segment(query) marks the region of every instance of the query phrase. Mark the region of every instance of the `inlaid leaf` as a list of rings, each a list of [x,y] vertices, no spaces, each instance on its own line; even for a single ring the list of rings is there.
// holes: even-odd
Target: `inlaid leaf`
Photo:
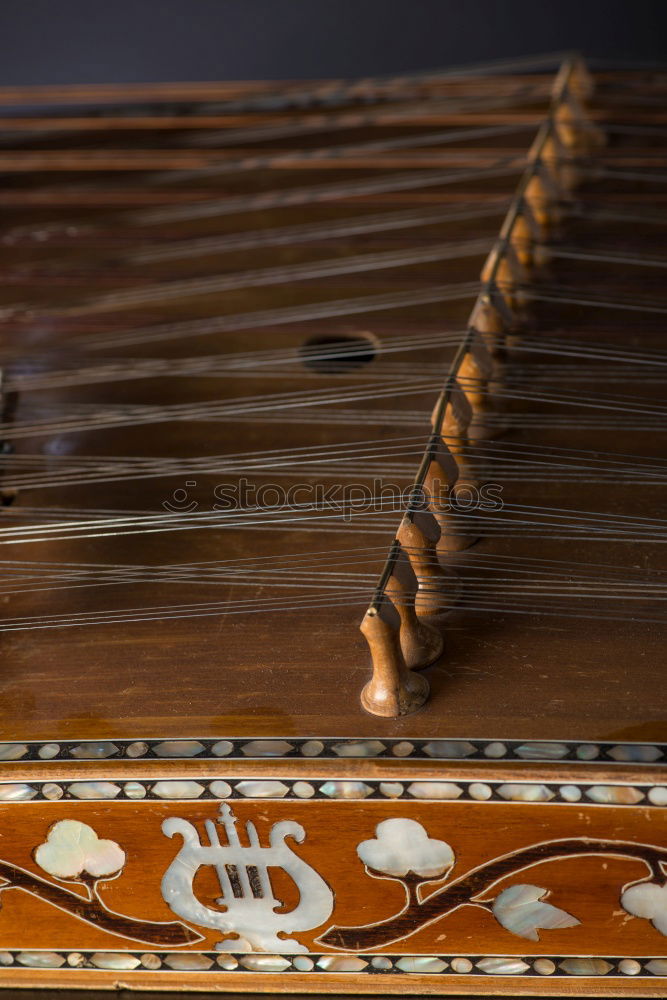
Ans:
[[[553,905],[541,901],[544,896],[548,895],[548,890],[532,885],[514,885],[503,891],[495,900],[492,907],[493,914],[501,925],[514,934],[533,941],[539,941],[538,929],[557,929],[575,926],[581,923],[578,919]]]

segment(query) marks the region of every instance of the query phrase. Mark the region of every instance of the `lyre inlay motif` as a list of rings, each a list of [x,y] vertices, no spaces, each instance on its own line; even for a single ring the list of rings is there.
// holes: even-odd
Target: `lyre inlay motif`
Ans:
[[[294,939],[278,936],[319,926],[331,915],[334,903],[333,893],[322,877],[284,842],[290,837],[300,843],[306,838],[301,824],[289,821],[278,822],[271,828],[268,847],[261,846],[255,825],[250,820],[246,824],[248,846],[243,845],[236,827],[236,818],[227,803],[222,806],[220,823],[224,828],[227,843],[221,843],[216,824],[209,819],[205,823],[209,844],[202,844],[197,829],[188,821],[175,817],[165,820],[161,829],[169,838],[180,833],[184,844],[162,879],[162,895],[174,913],[198,925],[219,930],[228,935],[215,946],[221,951],[271,951],[287,953],[307,952],[307,948]],[[225,909],[217,911],[201,903],[195,894],[193,884],[196,873],[203,864],[215,866],[222,895],[217,901]],[[280,868],[291,877],[299,890],[300,898],[296,908],[286,913],[274,911],[282,904],[274,895],[269,872],[270,867]]]

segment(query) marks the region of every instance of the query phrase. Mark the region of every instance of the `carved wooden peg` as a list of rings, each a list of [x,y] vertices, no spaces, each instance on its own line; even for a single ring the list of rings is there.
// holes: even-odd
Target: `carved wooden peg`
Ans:
[[[468,400],[458,380],[454,379],[448,387],[448,394],[440,429],[437,425],[441,408],[441,401],[439,400],[434,409],[431,418],[435,433],[446,426],[453,431],[457,431],[462,437],[466,436],[468,427],[472,419],[472,411]]]
[[[554,112],[557,133],[562,144],[574,155],[586,155],[593,149],[605,144],[605,136],[601,129],[589,119],[583,105],[572,89],[569,87]]]
[[[524,197],[538,223],[545,233],[551,230],[559,220],[559,211],[554,189],[539,173],[535,173],[530,179],[526,185]]]
[[[556,125],[557,133],[561,141],[572,153],[579,152],[583,152],[582,123],[573,108],[572,103],[563,101],[559,104],[554,113],[554,118]]]
[[[593,77],[588,69],[584,60],[580,55],[574,57],[572,66],[569,77],[568,84],[570,91],[581,101],[585,101],[591,98],[595,89],[595,82]]]
[[[474,330],[470,347],[464,356],[458,370],[458,378],[472,410],[472,420],[467,431],[470,441],[474,444],[475,440],[487,438],[494,435],[494,429],[488,426],[485,421],[488,414],[494,410],[491,400],[489,386],[494,374],[494,365],[493,360],[483,341],[481,334]]]
[[[432,459],[424,480],[424,490],[429,507],[439,526],[441,533],[437,546],[437,550],[456,551],[468,547],[470,541],[466,533],[462,532],[461,520],[456,515],[456,494],[453,487],[456,480],[450,486],[445,468],[448,461],[457,467],[445,442],[440,437],[434,446]],[[470,487],[470,479],[466,478],[466,485]]]
[[[470,325],[481,334],[488,351],[497,364],[505,356],[505,338],[506,328],[503,316],[493,303],[488,295],[483,295],[478,299],[470,319]]]
[[[485,283],[492,281],[501,256],[501,247],[496,243],[484,262],[480,275],[480,282]]]
[[[401,617],[385,595],[378,604],[371,606],[364,617],[360,628],[368,643],[371,652],[373,671],[371,679],[362,690],[361,701],[363,708],[371,714],[389,718],[394,718],[414,712],[424,704],[429,694],[429,683],[423,675],[408,670],[402,652],[400,642]]]
[[[514,309],[521,296],[521,286],[526,280],[527,276],[524,268],[511,243],[502,239],[489,255],[481,271],[480,279],[483,284],[493,283],[501,291],[510,309]]]
[[[510,238],[510,243],[517,257],[527,274],[532,273],[534,266],[534,245],[535,241],[533,233],[529,223],[523,214],[518,214],[513,226]]]
[[[528,227],[530,235],[531,242],[538,245],[542,239],[544,234],[537,220],[534,215],[530,206],[524,197],[522,197],[519,206],[519,218],[523,219]]]
[[[443,441],[448,452],[453,456],[458,468],[458,482],[478,486],[477,481],[469,460],[468,454],[470,442],[468,431],[473,418],[473,412],[469,401],[460,383],[456,379],[450,387],[448,400],[441,421],[439,417],[440,405],[436,406],[432,415],[432,423],[434,431]]]
[[[444,494],[440,486],[440,479],[436,477],[425,480],[425,491],[427,495],[430,509],[439,525],[441,532],[436,548],[438,552],[457,552],[466,549],[476,541],[478,536],[470,530],[470,525],[463,517],[457,499],[457,492],[452,490]],[[477,486],[468,479],[460,485],[464,493],[471,493],[477,490]],[[431,468],[437,463],[432,463]]]
[[[514,309],[503,289],[497,282],[490,282],[488,288],[488,297],[491,303],[500,315],[505,329],[509,333],[517,328],[519,321]]]
[[[430,455],[431,459],[425,478],[425,487],[429,499],[444,503],[448,500],[458,481],[460,472],[459,467],[451,451],[443,440],[438,435],[432,442]]]
[[[540,159],[543,169],[547,172],[553,183],[562,193],[565,186],[563,181],[564,175],[563,171],[565,159],[571,157],[570,151],[566,150],[560,139],[557,129],[552,128],[548,136],[544,141],[541,148]]]
[[[432,626],[418,619],[415,609],[415,600],[418,588],[418,581],[405,550],[398,546],[392,573],[385,587],[385,592],[396,609],[401,620],[400,629],[400,645],[406,665],[409,669],[420,669],[434,662],[441,655],[443,648],[443,640],[440,631]]]
[[[530,275],[541,272],[550,261],[550,252],[545,240],[548,231],[540,225],[533,212],[529,203],[524,196],[521,201],[520,211],[516,221],[514,229],[518,234],[516,240],[512,239],[515,251]],[[530,257],[529,264],[524,258]]]
[[[525,288],[528,282],[528,275],[511,241],[507,241],[505,245],[503,255],[499,265],[496,281],[497,286],[501,289],[506,290],[505,297],[513,310],[522,309],[527,303],[528,299]]]
[[[402,548],[406,553],[418,582],[418,587],[415,603],[416,612],[420,617],[436,614],[449,610],[455,601],[460,585],[457,577],[451,572],[446,572],[440,564],[437,556],[436,545],[441,536],[441,530],[433,514],[428,510],[414,512],[404,517],[398,529],[397,536]]]
[[[574,190],[581,180],[581,170],[577,160],[572,151],[564,146],[557,127],[552,130],[550,135],[543,145],[541,156],[541,161],[564,198],[570,198]]]

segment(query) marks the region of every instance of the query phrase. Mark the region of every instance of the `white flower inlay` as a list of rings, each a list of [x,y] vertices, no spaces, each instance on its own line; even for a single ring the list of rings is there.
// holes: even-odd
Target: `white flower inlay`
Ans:
[[[654,927],[663,935],[667,935],[667,883],[662,885],[650,882],[643,882],[629,887],[622,893],[621,904],[628,913],[634,916],[650,920]]]
[[[43,870],[58,878],[66,879],[75,878],[85,873],[96,878],[110,876],[116,873],[124,866],[126,857],[124,852],[115,841],[99,839],[97,833],[88,825],[76,820],[62,820],[55,823],[49,830],[46,841],[35,850],[35,860]]]
[[[398,877],[404,877],[410,872],[422,878],[433,878],[442,875],[454,865],[454,852],[446,842],[429,838],[427,832],[419,822],[405,818],[395,818],[380,822],[376,828],[376,838],[361,842],[356,849],[361,860],[368,868]]]

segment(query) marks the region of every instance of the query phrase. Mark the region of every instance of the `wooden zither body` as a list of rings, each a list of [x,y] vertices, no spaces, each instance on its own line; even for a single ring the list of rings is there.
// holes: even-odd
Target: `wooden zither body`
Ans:
[[[667,735],[663,690],[665,570],[664,451],[667,77],[659,72],[591,69],[569,56],[421,75],[366,80],[0,90],[0,357],[2,388],[0,475],[0,985],[10,987],[178,989],[264,992],[663,996],[667,990]]]

